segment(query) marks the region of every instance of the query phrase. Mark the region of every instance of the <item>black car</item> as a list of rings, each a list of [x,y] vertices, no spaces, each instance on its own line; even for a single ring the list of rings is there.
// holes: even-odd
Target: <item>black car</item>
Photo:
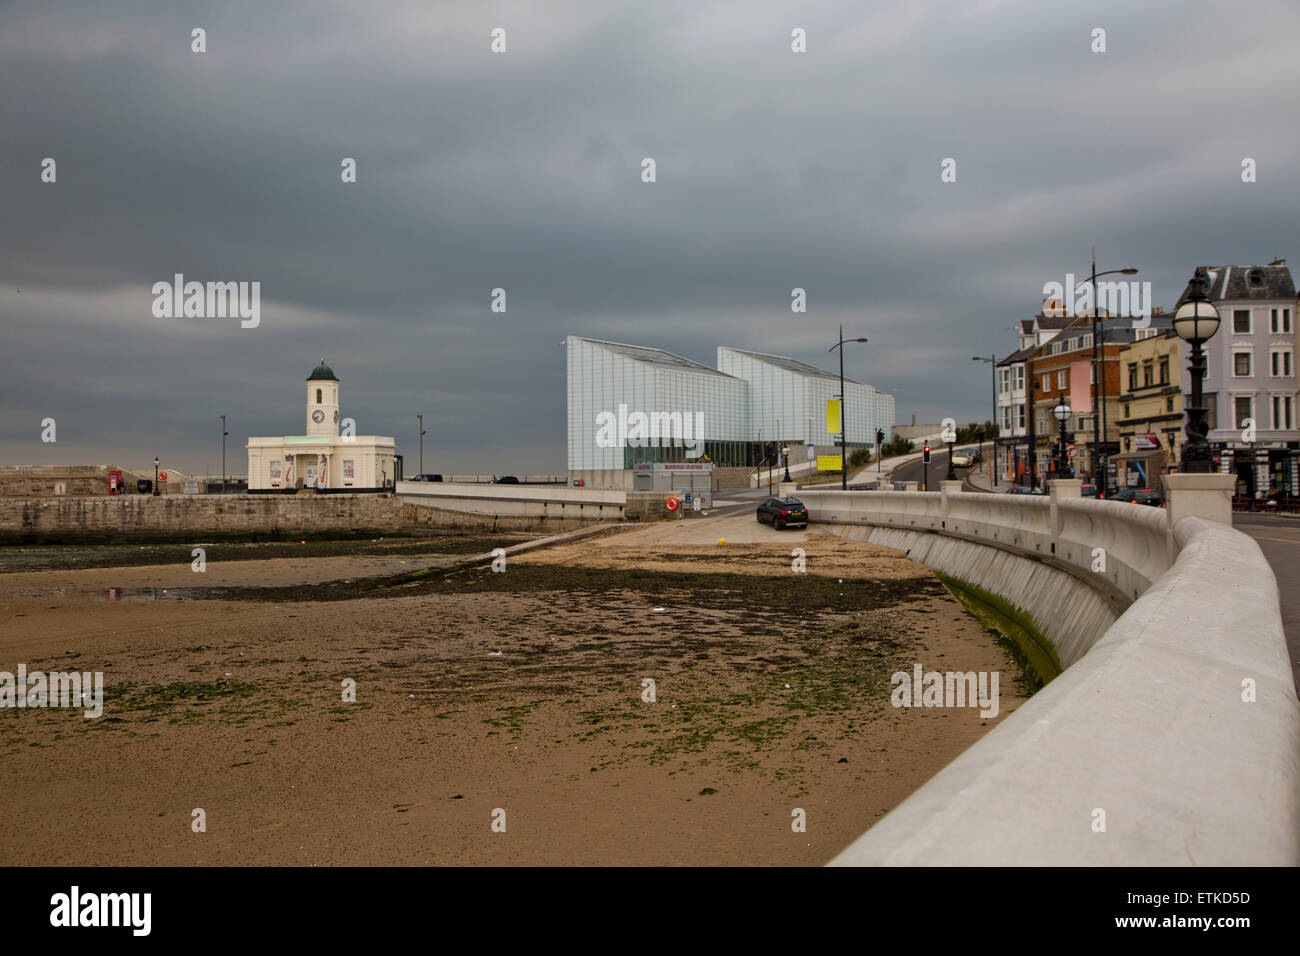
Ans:
[[[443,476],[440,474],[425,474],[416,475],[412,480],[426,482],[443,482]]]
[[[518,477],[511,475],[504,475],[506,476],[501,476],[494,479],[494,483],[499,484],[520,484]]]
[[[807,526],[808,520],[807,509],[799,499],[774,497],[768,499],[756,508],[756,518],[761,523],[770,523],[777,530],[793,525]]]
[[[1152,489],[1125,488],[1120,490],[1113,500],[1157,507],[1163,506],[1165,502],[1163,494],[1159,491]]]

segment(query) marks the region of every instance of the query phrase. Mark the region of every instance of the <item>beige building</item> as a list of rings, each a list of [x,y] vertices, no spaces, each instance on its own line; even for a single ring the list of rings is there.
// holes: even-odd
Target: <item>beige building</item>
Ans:
[[[377,492],[391,488],[398,468],[394,437],[355,436],[352,420],[339,418],[339,379],[323,361],[307,379],[306,435],[251,438],[247,439],[249,492],[294,492],[300,490],[340,493]]]
[[[1114,456],[1118,485],[1122,487],[1160,487],[1159,475],[1177,470],[1184,438],[1184,410],[1181,380],[1181,340],[1171,330],[1133,343],[1121,352],[1118,363],[1120,371],[1119,420],[1120,453]]]

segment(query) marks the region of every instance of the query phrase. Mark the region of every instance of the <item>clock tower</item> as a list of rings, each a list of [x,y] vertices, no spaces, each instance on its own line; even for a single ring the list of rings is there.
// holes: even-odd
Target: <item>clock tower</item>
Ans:
[[[307,428],[306,432],[307,436],[337,437],[339,433],[338,388],[339,381],[331,368],[326,365],[322,359],[321,363],[314,369],[307,380]]]

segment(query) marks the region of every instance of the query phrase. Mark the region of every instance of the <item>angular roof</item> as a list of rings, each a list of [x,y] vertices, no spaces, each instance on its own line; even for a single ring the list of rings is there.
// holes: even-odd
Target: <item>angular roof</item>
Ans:
[[[1038,351],[1041,346],[1035,345],[1031,345],[1015,352],[999,360],[996,365],[1000,366],[1009,365],[1021,362]]]
[[[656,366],[708,373],[728,378],[733,377],[707,365],[655,348],[616,343],[571,335],[574,340],[590,343],[638,362]]]
[[[1285,259],[1280,259],[1264,266],[1245,266],[1239,265],[1199,267],[1207,270],[1210,280],[1206,293],[1211,301],[1251,299],[1277,299],[1294,300],[1296,296],[1295,286]],[[1191,286],[1190,280],[1177,301],[1175,309],[1185,301]]]
[[[764,363],[807,377],[839,380],[839,374],[824,370],[788,357],[779,356],[726,346],[719,346],[721,348],[756,359]],[[847,383],[864,384],[846,376],[843,380]]]

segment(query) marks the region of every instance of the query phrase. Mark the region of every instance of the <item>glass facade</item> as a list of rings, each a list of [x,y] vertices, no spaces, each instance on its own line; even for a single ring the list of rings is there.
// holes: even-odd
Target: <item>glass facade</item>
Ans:
[[[567,340],[567,400],[568,470],[573,473],[627,470],[637,463],[701,460],[696,451],[719,467],[756,466],[762,456],[758,442],[835,444],[826,422],[826,402],[839,394],[839,376],[783,357],[719,347],[717,369],[656,349],[569,336]],[[873,445],[877,428],[891,439],[895,398],[846,377],[848,446]],[[638,414],[656,422],[650,440],[637,441],[634,428]],[[684,438],[669,442],[654,439],[668,431]]]

